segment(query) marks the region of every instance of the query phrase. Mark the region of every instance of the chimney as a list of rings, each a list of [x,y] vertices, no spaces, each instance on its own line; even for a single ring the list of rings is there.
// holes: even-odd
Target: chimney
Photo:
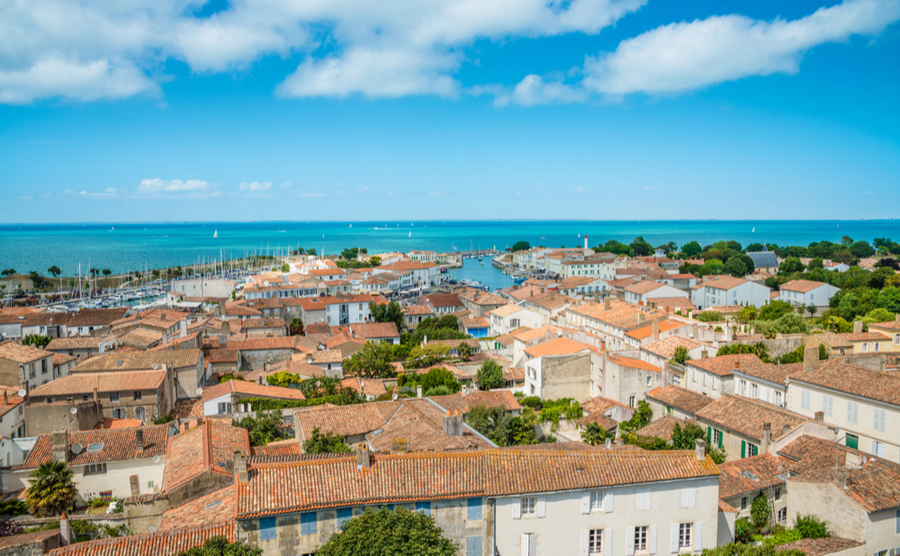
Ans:
[[[181,337],[183,338],[187,336],[188,320],[183,318],[180,322],[180,327]]]
[[[782,436],[784,436],[788,434],[791,430],[791,429],[790,425],[785,424],[783,427],[782,432]]]
[[[818,344],[814,346],[806,346],[804,352],[803,367],[803,371],[811,371],[817,369],[819,365],[819,349]]]
[[[816,412],[815,413],[815,422],[820,423],[824,423],[824,412],[822,411],[818,411]]]
[[[763,428],[763,432],[760,450],[761,453],[767,453],[769,449],[771,442],[771,422],[765,422]]]
[[[403,454],[408,452],[408,442],[406,438],[391,439],[391,454]]]
[[[452,412],[448,410],[444,418],[444,432],[450,436],[463,436],[463,426],[462,428],[463,418],[458,409],[457,409]]]
[[[67,431],[54,431],[52,438],[52,461],[61,461],[67,464],[68,458]]]
[[[231,332],[230,329],[230,324],[228,320],[224,320],[221,326],[221,335],[224,336],[229,336]]]
[[[706,456],[706,441],[702,439],[698,438],[695,441],[695,456],[698,461],[704,460]]]
[[[219,337],[219,348],[224,350],[227,346],[227,335],[223,335]]]
[[[239,450],[235,450],[233,457],[233,465],[235,476],[236,483],[248,483],[248,477],[246,460]]]
[[[834,476],[833,481],[841,490],[846,489],[846,471],[839,469],[834,469]]]
[[[846,454],[846,458],[845,461],[846,467],[853,468],[858,468],[862,466],[863,462],[863,457],[860,453],[856,452],[851,452],[849,450]]]
[[[165,313],[161,313],[160,318],[160,319],[162,322],[166,322],[167,320],[167,314]]]
[[[697,341],[698,337],[699,331],[698,323],[694,322],[692,326],[692,334],[691,339]]]
[[[652,337],[650,341],[655,342],[659,340],[660,330],[660,325],[658,320],[654,320],[652,323]]]
[[[135,439],[137,450],[141,453],[144,449],[143,430],[139,428],[135,432]]]
[[[71,532],[67,515],[64,511],[61,516],[59,524],[60,543],[61,546],[68,546],[71,542]]]
[[[416,387],[416,390],[417,398],[422,398],[423,396],[423,392],[422,385],[418,384]]]
[[[641,311],[638,315],[638,322],[644,322],[645,320],[645,316],[643,312]]]
[[[854,321],[853,323],[853,327],[852,331],[854,334],[858,334],[863,332],[863,322],[861,321]]]
[[[609,311],[611,308],[611,300],[608,296],[604,298],[604,311]]]
[[[356,454],[357,466],[357,471],[367,470],[371,467],[370,460],[370,454],[367,446],[363,441],[355,445],[354,450]]]
[[[8,398],[8,394],[6,390],[4,388],[3,399],[3,404],[4,406],[8,406],[9,405]]]
[[[701,352],[701,359],[705,359],[709,357],[708,351],[705,347]]]
[[[734,362],[733,368],[736,370],[740,370],[740,360],[738,359],[737,358]]]

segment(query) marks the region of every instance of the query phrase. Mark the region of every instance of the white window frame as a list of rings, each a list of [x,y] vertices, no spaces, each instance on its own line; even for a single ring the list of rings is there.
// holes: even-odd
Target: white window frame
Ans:
[[[603,551],[603,529],[591,529],[588,533],[588,556],[603,556],[604,552]]]
[[[521,517],[536,517],[537,499],[536,497],[521,497]]]
[[[636,526],[634,530],[634,552],[645,552],[648,550],[649,532],[649,526]]]
[[[679,550],[692,549],[693,545],[693,523],[680,523],[678,533],[678,546]]]

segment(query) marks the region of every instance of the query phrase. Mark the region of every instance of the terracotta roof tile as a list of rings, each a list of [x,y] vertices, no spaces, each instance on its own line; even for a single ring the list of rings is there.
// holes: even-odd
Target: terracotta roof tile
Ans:
[[[234,392],[240,396],[290,400],[305,400],[305,396],[298,389],[261,385],[254,382],[242,380],[230,380],[203,390],[202,401],[209,401]]]
[[[805,280],[792,280],[780,286],[780,291],[793,291],[803,293],[811,291],[827,284],[821,282]]]
[[[614,362],[620,366],[630,368],[654,372],[662,372],[661,368],[639,359],[628,358],[616,355],[610,355],[609,360]]]
[[[34,402],[38,402],[47,397],[60,397],[93,393],[94,389],[101,393],[128,391],[156,390],[162,385],[166,378],[168,370],[140,370],[132,372],[75,373],[52,381],[36,388],[31,391],[30,395]]]
[[[779,464],[777,458],[769,453],[755,456],[724,463],[718,466],[720,471],[719,484],[719,498],[724,499],[752,492],[758,492],[764,489],[784,484],[787,473],[787,467]]]
[[[173,556],[203,543],[213,537],[224,537],[230,542],[236,541],[236,526],[233,520],[199,527],[167,530],[140,535],[113,538],[77,543],[50,551],[49,556]]]
[[[752,439],[761,440],[765,422],[771,424],[772,440],[784,437],[785,426],[791,431],[807,422],[807,418],[801,415],[765,402],[728,394],[726,394],[696,413],[697,417],[735,431]]]
[[[71,432],[67,434],[68,466],[79,466],[97,463],[131,460],[141,458],[150,458],[166,454],[168,426],[164,425],[135,428],[111,429]],[[39,435],[33,448],[24,462],[13,466],[13,470],[33,469],[51,460],[53,448],[53,434]],[[138,430],[143,435],[143,450],[138,449],[137,440]],[[78,454],[72,453],[72,447],[75,443],[82,445],[82,451]],[[89,449],[100,446],[97,450]]]
[[[554,356],[559,355],[566,355],[580,353],[584,351],[590,351],[591,347],[585,344],[562,337],[561,337],[539,344],[525,350],[525,353],[532,357]]]
[[[458,295],[454,294],[433,294],[423,297],[432,307],[460,307],[464,306]]]
[[[647,397],[690,414],[696,414],[708,405],[712,404],[715,400],[709,397],[687,389],[677,386],[672,385],[665,387],[657,387],[646,394]]]
[[[669,359],[674,355],[675,350],[679,347],[684,347],[689,350],[704,346],[705,344],[691,339],[680,336],[670,336],[655,342],[643,345],[641,349],[659,356]]]
[[[858,396],[894,405],[900,407],[900,376],[875,371],[842,363],[836,360],[829,360],[820,363],[817,369],[810,371],[798,373],[790,377],[790,382],[801,382],[852,394]]]
[[[207,419],[203,424],[172,437],[169,442],[166,464],[163,481],[163,490],[168,491],[207,471],[225,475],[232,475],[234,452],[239,451],[246,456],[250,454],[249,438],[246,429],[235,427],[215,419]]]
[[[777,552],[799,550],[807,554],[807,556],[823,556],[834,553],[842,552],[865,544],[854,540],[835,537],[826,537],[815,539],[805,539],[782,545],[776,546]]]
[[[696,424],[696,420],[690,419],[679,419],[670,415],[664,415],[664,416],[650,423],[636,432],[637,435],[642,436],[656,437],[668,441],[672,440],[672,432],[677,423],[683,426],[687,423],[691,423]]]
[[[753,366],[748,368],[736,369],[733,371],[773,383],[786,386],[787,379],[802,371],[803,363],[792,363],[794,364]]]
[[[5,359],[14,361],[21,364],[29,363],[44,358],[53,356],[53,353],[34,347],[20,344],[14,340],[9,340],[4,342],[0,342],[0,359]]]
[[[754,367],[760,367],[767,366],[754,354],[734,354],[690,360],[686,362],[686,365],[698,368],[715,374],[721,376],[731,376],[733,371],[747,370]]]
[[[164,512],[159,527],[159,531],[179,529],[189,527],[202,527],[234,519],[236,503],[236,486],[229,486],[203,496],[176,508]]]
[[[84,361],[70,372],[120,371],[129,370],[152,369],[154,364],[160,366],[164,364],[175,369],[191,366],[196,366],[202,358],[202,352],[198,349],[185,349],[181,350],[152,351],[129,353],[124,354],[118,353],[103,354]]]
[[[58,338],[52,339],[45,349],[49,351],[75,349],[98,349],[102,339],[98,337],[73,337],[71,338]]]

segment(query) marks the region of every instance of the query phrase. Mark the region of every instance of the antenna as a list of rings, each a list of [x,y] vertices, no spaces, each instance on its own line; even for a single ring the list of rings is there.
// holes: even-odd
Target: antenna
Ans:
[[[394,401],[397,401],[399,397],[398,393],[395,391],[392,396],[392,400]]]
[[[79,454],[83,451],[83,446],[79,443],[74,443],[71,448],[71,450],[74,454],[78,455]]]
[[[158,368],[158,364],[156,363],[155,362],[152,366],[153,370],[157,370]]]
[[[24,389],[19,389],[17,392],[17,396],[20,397],[24,398],[27,393],[28,392]]]
[[[77,407],[72,406],[74,407],[70,408],[70,413],[73,415],[77,414],[77,411],[78,413]]]

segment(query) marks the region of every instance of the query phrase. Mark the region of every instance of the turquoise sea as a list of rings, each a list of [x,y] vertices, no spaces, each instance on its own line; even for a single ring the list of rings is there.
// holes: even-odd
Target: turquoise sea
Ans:
[[[679,245],[694,240],[704,245],[719,240],[735,240],[745,245],[753,242],[800,245],[822,240],[837,241],[846,234],[856,240],[870,241],[879,236],[900,240],[900,220],[836,221],[748,221],[466,221],[288,222],[126,223],[51,225],[0,224],[0,269],[12,268],[20,272],[43,271],[54,264],[67,275],[75,274],[79,263],[116,272],[191,264],[201,258],[240,257],[253,251],[271,254],[300,246],[331,254],[349,247],[366,247],[370,253],[418,249],[443,251],[491,248],[503,249],[520,240],[551,247],[583,245],[583,236],[588,235],[591,246],[613,239],[627,243],[639,235],[655,246],[673,241]]]

